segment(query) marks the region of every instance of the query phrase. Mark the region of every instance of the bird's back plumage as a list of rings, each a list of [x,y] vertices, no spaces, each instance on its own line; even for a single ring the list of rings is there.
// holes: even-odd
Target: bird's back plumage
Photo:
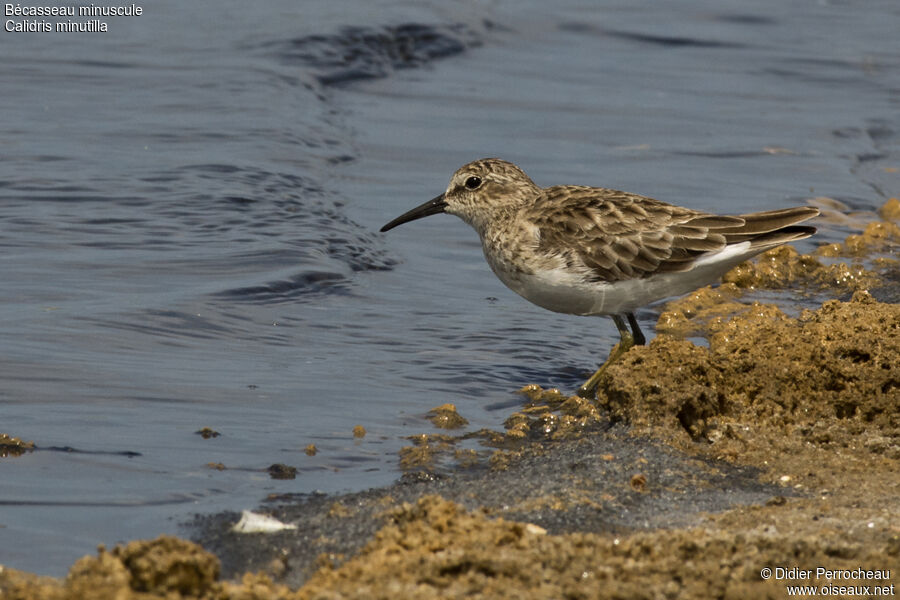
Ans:
[[[577,186],[554,186],[543,190],[542,196],[532,205],[521,210],[521,217],[533,223],[539,233],[537,250],[542,253],[560,256],[571,265],[580,263],[590,271],[595,281],[613,282],[634,278],[645,278],[657,273],[688,271],[701,257],[723,251],[729,246],[749,241],[746,257],[787,242],[805,238],[815,233],[815,228],[793,225],[818,215],[818,210],[810,207],[800,207],[734,216],[723,216],[671,205],[645,197],[609,189]]]

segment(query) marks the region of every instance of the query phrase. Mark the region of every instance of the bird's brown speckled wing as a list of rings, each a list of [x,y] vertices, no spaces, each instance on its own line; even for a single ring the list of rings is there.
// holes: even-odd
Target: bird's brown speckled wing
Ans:
[[[593,280],[612,282],[625,279],[645,277],[655,273],[684,271],[690,269],[693,261],[707,252],[720,250],[730,243],[759,240],[766,248],[811,235],[815,228],[788,226],[819,214],[815,208],[803,207],[738,216],[720,216],[667,204],[645,197],[609,189],[574,186],[556,186],[544,189],[544,196],[528,210],[528,218],[540,230],[539,251],[563,259],[570,268],[581,266],[589,271]]]

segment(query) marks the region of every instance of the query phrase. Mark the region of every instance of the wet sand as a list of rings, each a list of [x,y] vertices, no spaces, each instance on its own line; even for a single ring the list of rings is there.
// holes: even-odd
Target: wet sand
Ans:
[[[634,348],[605,374],[595,402],[532,386],[523,387],[523,403],[500,432],[453,433],[464,419],[451,404],[434,409],[434,419],[447,433],[415,436],[400,457],[407,474],[394,486],[341,496],[274,496],[261,511],[298,528],[269,534],[231,532],[239,515],[230,513],[197,518],[195,543],[168,537],[133,543],[78,560],[65,580],[41,578],[9,569],[0,571],[2,598],[357,598],[436,597],[784,598],[789,584],[868,586],[843,596],[878,597],[900,594],[900,327],[898,262],[900,202],[892,199],[860,234],[804,257],[785,247],[735,269],[720,288],[703,290],[668,305],[659,318],[658,335],[648,346]],[[838,297],[793,317],[771,304],[737,302],[744,293],[758,287],[828,290]],[[814,578],[816,568],[847,571],[850,579]],[[794,579],[760,576],[764,568],[794,569]],[[703,337],[707,346],[685,337]],[[806,578],[795,569],[812,570]]]

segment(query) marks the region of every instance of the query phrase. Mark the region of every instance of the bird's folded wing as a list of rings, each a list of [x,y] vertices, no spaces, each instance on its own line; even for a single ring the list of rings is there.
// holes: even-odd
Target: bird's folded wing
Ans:
[[[530,209],[529,218],[539,230],[538,249],[544,253],[555,255],[570,267],[582,267],[592,280],[611,282],[665,272],[688,271],[697,259],[708,253],[720,251],[730,244],[757,240],[766,248],[811,235],[815,228],[789,226],[819,214],[816,208],[801,207],[737,216],[721,216],[667,204],[645,197],[609,189],[574,186],[560,186],[545,189],[545,196]]]

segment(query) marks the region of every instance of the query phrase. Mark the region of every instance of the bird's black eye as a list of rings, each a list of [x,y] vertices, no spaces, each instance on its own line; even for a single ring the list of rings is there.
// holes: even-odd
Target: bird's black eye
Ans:
[[[470,190],[474,190],[480,187],[482,183],[482,178],[475,176],[470,176],[465,180],[464,184],[466,188]]]

